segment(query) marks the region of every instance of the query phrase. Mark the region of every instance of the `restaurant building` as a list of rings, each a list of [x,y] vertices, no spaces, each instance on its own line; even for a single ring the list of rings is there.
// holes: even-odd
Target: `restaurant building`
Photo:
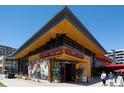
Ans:
[[[41,79],[45,79],[51,82],[57,79],[61,82],[68,82],[75,81],[79,80],[82,76],[95,77],[96,71],[95,72],[96,58],[97,56],[101,56],[106,54],[106,52],[102,46],[99,43],[89,32],[86,28],[76,17],[69,9],[70,8],[66,7],[63,9],[58,13],[44,26],[35,34],[27,41],[12,55],[8,58],[18,61],[18,74],[28,74],[29,67],[28,66],[36,63],[40,64],[41,71]]]

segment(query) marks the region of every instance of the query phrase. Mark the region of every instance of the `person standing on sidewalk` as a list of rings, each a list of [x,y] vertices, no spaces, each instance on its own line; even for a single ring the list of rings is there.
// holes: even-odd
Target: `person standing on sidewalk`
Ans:
[[[113,86],[114,84],[114,75],[111,71],[108,75],[108,84],[109,86]]]
[[[104,86],[106,85],[106,73],[103,71],[100,77],[102,81]]]
[[[120,73],[117,78],[117,80],[116,84],[119,88],[120,87],[124,86],[124,82],[123,78],[122,73]]]

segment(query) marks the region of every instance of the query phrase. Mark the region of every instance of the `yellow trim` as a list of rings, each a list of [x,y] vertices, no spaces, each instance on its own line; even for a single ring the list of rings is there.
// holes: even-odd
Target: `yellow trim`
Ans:
[[[57,33],[61,34],[65,34],[64,33],[70,38],[80,44],[86,48],[87,48],[93,52],[97,54],[95,55],[104,55],[105,53],[104,51],[100,49],[97,45],[92,42],[83,34],[73,25],[66,19],[64,19],[56,25],[47,32],[44,34],[34,42],[28,46],[15,56],[11,57],[14,58],[20,58],[25,56],[30,52],[35,50],[45,44],[51,37],[54,38],[55,38]]]

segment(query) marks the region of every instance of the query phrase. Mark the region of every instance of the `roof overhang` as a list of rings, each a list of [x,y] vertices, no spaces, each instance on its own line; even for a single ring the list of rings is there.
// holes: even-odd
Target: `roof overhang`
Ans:
[[[95,53],[97,55],[103,55],[107,52],[104,49],[98,42],[88,31],[80,22],[72,13],[68,8],[65,8],[60,12],[52,19],[42,28],[34,35],[23,45],[12,55],[8,58],[16,59],[21,58],[25,56],[29,53],[35,50],[43,45],[48,41],[49,41],[50,38],[55,38],[56,36],[56,34],[66,34],[67,36],[81,45]]]

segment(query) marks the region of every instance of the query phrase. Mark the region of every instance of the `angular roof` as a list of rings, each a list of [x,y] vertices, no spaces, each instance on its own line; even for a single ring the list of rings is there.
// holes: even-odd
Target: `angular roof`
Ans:
[[[100,48],[105,54],[106,52],[106,51],[100,44],[89,32],[86,28],[77,18],[69,9],[68,7],[64,7],[61,11],[54,16],[51,20],[46,23],[48,24],[46,24],[37,32],[28,40],[13,54],[12,53],[11,57],[14,56],[15,56],[22,51],[23,51],[23,49],[27,48],[30,44],[36,40],[45,33],[51,29],[51,28],[64,19],[67,19],[70,23],[71,21],[71,25],[72,23],[80,32],[86,36],[86,38],[87,38],[93,42],[98,48],[99,46],[99,50]]]

